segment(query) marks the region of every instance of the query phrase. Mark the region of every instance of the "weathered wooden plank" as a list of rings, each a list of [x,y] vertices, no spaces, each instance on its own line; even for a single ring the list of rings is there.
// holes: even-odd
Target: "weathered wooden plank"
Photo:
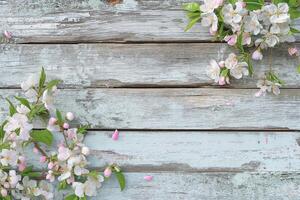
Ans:
[[[199,44],[94,44],[50,45],[1,45],[0,58],[0,71],[1,75],[0,83],[0,87],[15,87],[19,85],[21,80],[33,73],[39,73],[39,67],[44,66],[49,76],[53,78],[58,78],[64,80],[64,85],[61,87],[178,87],[182,86],[187,87],[209,86],[213,85],[213,81],[208,78],[206,74],[206,69],[210,59],[225,59],[232,50],[225,44],[218,44],[203,43]],[[296,71],[298,60],[290,57],[287,52],[287,46],[283,46],[273,51],[273,68],[286,83],[285,87],[292,88],[300,88],[300,77]],[[236,88],[255,88],[257,80],[269,69],[269,61],[268,52],[266,52],[266,58],[261,62],[255,62],[255,73],[254,77],[245,78],[241,80],[232,81],[231,87]],[[300,48],[299,44],[295,45]]]
[[[206,89],[201,89],[91,89],[83,90],[73,89],[60,91],[57,97],[57,107],[69,111],[76,111],[82,123],[89,123],[95,128],[99,128],[112,129],[116,128],[123,129],[170,129],[174,130],[179,129],[216,129],[220,128],[227,129],[260,129],[264,128],[287,129],[300,129],[299,119],[300,115],[298,107],[300,100],[300,90],[296,89],[288,89],[282,90],[282,94],[278,96],[269,95],[261,98],[255,98],[254,93],[258,90],[250,89]],[[0,106],[2,110],[7,108],[4,98],[10,95],[15,95],[19,90],[11,89],[13,90],[0,90],[0,94],[2,102]],[[1,117],[3,120],[4,113],[1,113]]]
[[[111,132],[104,131],[90,131],[85,139],[85,143],[91,150],[91,155],[89,156],[90,168],[102,169],[110,163],[118,163],[126,172],[165,171],[206,172],[238,172],[253,171],[257,172],[278,171],[300,171],[300,160],[299,145],[300,133],[286,132],[200,132],[166,132],[156,131],[145,132],[120,131],[120,137],[118,141],[111,140]],[[27,162],[39,167],[39,156],[31,157],[32,158]],[[56,133],[56,144],[63,140],[60,133]]]
[[[133,0],[123,0],[121,4],[113,6],[100,1],[88,0],[81,1],[77,0],[61,1],[39,1],[39,2],[27,0],[9,1],[5,0],[0,3],[0,26],[13,32],[17,43],[43,43],[50,42],[54,43],[63,42],[99,42],[110,41],[117,42],[140,41],[206,41],[212,39],[207,30],[199,25],[189,32],[185,33],[184,28],[187,23],[185,15],[181,8],[182,2],[190,2],[191,0],[183,1],[161,0],[151,1],[143,0],[139,1]],[[296,21],[297,27],[299,27],[299,21]]]
[[[98,197],[92,198],[96,200],[109,200],[113,199],[124,200],[134,200],[138,199],[149,200],[156,200],[169,199],[180,200],[184,199],[193,200],[290,200],[299,198],[299,190],[300,178],[299,174],[291,174],[269,173],[258,174],[252,173],[224,174],[216,173],[211,174],[179,173],[149,173],[154,176],[153,182],[145,182],[142,177],[149,174],[147,173],[126,173],[127,183],[127,188],[122,192],[119,190],[117,181],[115,180],[108,181],[99,191]],[[61,194],[58,194],[56,199],[62,199]]]

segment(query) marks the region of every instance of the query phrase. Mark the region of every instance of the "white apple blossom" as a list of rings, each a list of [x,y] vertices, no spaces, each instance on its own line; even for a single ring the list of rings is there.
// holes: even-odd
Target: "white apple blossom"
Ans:
[[[204,2],[203,6],[202,4],[200,8],[201,12],[206,13],[210,13],[214,12],[214,10],[221,6],[223,4],[223,0],[206,0],[202,1]]]
[[[263,96],[268,92],[272,92],[273,94],[278,95],[280,94],[280,90],[281,84],[272,82],[273,81],[270,81],[265,78],[260,80],[257,83],[257,87],[261,89],[257,92],[255,94],[256,97]]]
[[[202,26],[206,27],[210,27],[210,33],[213,34],[218,30],[218,18],[215,13],[206,13],[202,15],[202,20],[201,22]]]
[[[220,68],[218,64],[215,60],[211,60],[210,63],[209,68],[208,66],[207,73],[208,77],[212,79],[217,83],[219,81],[220,75]]]
[[[54,87],[53,87],[50,89],[45,90],[43,93],[42,97],[42,101],[44,104],[46,109],[49,110],[53,110],[54,108],[54,95],[57,89],[55,85]]]
[[[34,75],[31,75],[27,80],[21,83],[21,87],[24,92],[25,90],[25,94],[28,98],[32,98],[36,96],[37,94],[36,90],[34,89],[37,85],[39,81],[39,80],[38,76]]]
[[[241,22],[243,18],[248,12],[244,7],[244,3],[240,1],[235,4],[235,9],[231,3],[227,4],[223,7],[222,11],[224,19],[224,22],[232,27],[232,29],[233,33],[234,33],[241,30]]]
[[[15,133],[13,132],[17,133],[16,139],[19,140],[25,141],[29,139],[30,136],[29,133],[32,130],[33,126],[31,123],[29,123],[27,116],[23,114],[17,113],[15,113],[12,117],[8,117],[7,122],[4,127],[5,132],[8,134]]]
[[[14,150],[3,149],[0,154],[0,161],[3,166],[8,166],[10,165],[14,167],[17,166],[18,158],[18,153]]]
[[[245,15],[244,22],[244,31],[250,33],[254,35],[258,35],[263,27],[260,23],[258,19],[258,15],[254,12],[251,12],[250,15],[246,16]]]
[[[105,181],[103,180],[105,179],[101,176],[99,175],[96,177],[92,176],[88,176],[88,178],[85,183],[78,182],[74,182],[72,185],[75,191],[75,195],[79,197],[90,196],[96,196],[97,192],[97,189],[101,187],[101,182]]]

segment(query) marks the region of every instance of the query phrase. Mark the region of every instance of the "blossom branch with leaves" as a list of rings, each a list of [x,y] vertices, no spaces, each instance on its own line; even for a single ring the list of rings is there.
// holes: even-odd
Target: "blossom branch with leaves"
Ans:
[[[61,81],[55,80],[46,83],[46,75],[43,68],[39,77],[35,76],[30,76],[26,81],[21,84],[21,88],[25,93],[25,97],[14,96],[19,105],[15,106],[8,98],[9,110],[9,115],[0,127],[0,199],[4,200],[19,199],[23,200],[38,199],[54,199],[54,191],[51,182],[58,181],[58,190],[72,188],[73,192],[65,197],[65,200],[84,200],[91,196],[96,196],[101,184],[113,174],[117,176],[121,190],[125,189],[125,178],[119,166],[115,164],[108,165],[103,173],[96,170],[91,170],[87,169],[90,150],[84,143],[84,138],[87,133],[88,126],[80,126],[76,128],[71,127],[70,122],[74,120],[75,116],[72,112],[67,112],[64,116],[60,110],[54,108],[54,95],[57,90],[57,86]],[[45,171],[34,171],[33,166],[27,166],[27,155],[24,153],[27,148],[33,148],[33,152],[40,156],[40,162],[44,164],[47,170]],[[48,125],[46,129],[35,129],[33,123],[34,120],[40,118],[48,118]],[[57,151],[53,151],[54,140],[59,137],[60,134],[63,139],[59,141]],[[59,134],[56,138],[54,134]]]
[[[234,47],[240,53],[237,55],[232,52],[225,61],[219,61],[211,60],[207,71],[207,75],[220,85],[229,84],[232,77],[238,79],[248,75],[253,75],[254,71],[253,67],[252,60],[263,60],[263,50],[276,47],[279,43],[291,42],[295,42],[295,35],[300,33],[294,26],[293,21],[300,17],[300,0],[272,0],[272,2],[266,2],[263,0],[203,0],[202,4],[196,3],[188,3],[184,5],[190,23],[186,26],[186,31],[193,27],[199,21],[203,27],[209,27],[210,34],[214,36],[215,40],[224,41],[230,46]],[[256,96],[264,95],[267,92],[272,92],[277,95],[281,92],[279,89],[284,83],[272,69],[271,66],[269,71],[265,72],[263,79],[258,81],[257,85],[260,89]],[[297,51],[294,49],[289,51],[290,55],[292,51]],[[298,70],[300,73],[300,64]]]

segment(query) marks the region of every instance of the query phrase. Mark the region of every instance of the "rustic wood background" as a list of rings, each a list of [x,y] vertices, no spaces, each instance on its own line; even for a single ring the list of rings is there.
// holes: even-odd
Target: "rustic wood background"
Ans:
[[[255,99],[256,81],[268,68],[268,54],[264,61],[255,63],[255,74],[253,79],[249,78],[239,81],[234,81],[231,86],[224,88],[215,87],[205,74],[205,68],[211,58],[225,58],[229,50],[226,44],[210,42],[210,37],[206,29],[197,26],[187,33],[183,31],[186,24],[185,14],[181,9],[182,3],[193,0],[20,0],[0,0],[0,24],[3,30],[13,31],[15,40],[14,44],[2,44],[0,50],[0,86],[1,110],[0,119],[4,118],[7,112],[5,98],[20,92],[19,83],[32,73],[38,73],[43,65],[50,77],[65,80],[58,95],[58,108],[75,111],[81,122],[93,125],[85,141],[93,150],[90,168],[102,169],[107,163],[116,162],[123,166],[127,180],[127,187],[124,192],[120,192],[116,180],[112,180],[103,186],[97,199],[108,200],[134,200],[138,199],[155,200],[179,199],[196,200],[294,200],[300,198],[300,77],[296,72],[296,60],[289,57],[285,46],[278,47],[273,53],[273,67],[287,83],[280,96],[268,96]],[[120,140],[115,142],[111,140],[111,134],[115,128],[120,129]],[[146,175],[154,175],[153,182],[147,182],[142,179]],[[63,199],[62,194],[57,194],[56,199]],[[43,122],[36,125],[43,128]],[[38,163],[34,158],[31,162]],[[299,27],[300,21],[295,24]]]

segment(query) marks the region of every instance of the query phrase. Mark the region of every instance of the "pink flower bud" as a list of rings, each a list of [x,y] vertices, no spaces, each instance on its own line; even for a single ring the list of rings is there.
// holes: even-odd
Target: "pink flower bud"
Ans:
[[[294,48],[290,48],[289,47],[288,52],[290,56],[297,55],[298,55],[299,51],[295,46]]]
[[[41,155],[40,160],[41,163],[45,163],[47,159],[46,156],[42,156]]]
[[[49,162],[48,165],[48,169],[53,169],[54,165],[54,163],[53,162]]]
[[[8,39],[11,39],[12,37],[12,33],[6,30],[3,32],[4,36]]]
[[[75,183],[75,181],[74,177],[71,177],[67,179],[67,183],[70,184],[72,184],[74,181]]]
[[[145,176],[144,179],[144,180],[148,181],[152,181],[153,180],[153,176],[147,175],[149,176]]]
[[[227,45],[234,46],[237,42],[237,35],[229,35],[224,38],[224,40],[229,44]]]
[[[8,194],[7,190],[3,188],[1,190],[1,195],[2,197],[6,197]]]
[[[48,124],[52,126],[56,124],[57,120],[57,119],[53,117],[52,116],[49,120]]]
[[[253,60],[262,60],[263,58],[263,56],[260,50],[261,49],[257,49],[257,50],[253,52],[252,57]]]
[[[35,147],[34,146],[33,151],[36,155],[37,154],[39,153],[39,150]]]
[[[107,167],[104,171],[104,176],[108,178],[109,177],[111,176],[112,172],[111,168],[109,167]]]
[[[221,68],[225,67],[225,61],[221,61],[220,63],[219,61],[219,67]]]
[[[68,123],[64,123],[63,126],[64,129],[69,129],[69,124]]]
[[[116,141],[116,139],[117,141],[119,137],[119,133],[117,129],[116,129],[112,136],[112,139]]]
[[[66,119],[70,121],[74,120],[75,117],[73,113],[72,112],[68,112],[67,114],[66,112]]]
[[[26,166],[25,162],[23,162],[18,165],[18,170],[22,172],[23,171],[25,170]]]
[[[222,86],[226,84],[225,77],[221,76],[219,79],[219,82],[218,82],[220,86]]]

